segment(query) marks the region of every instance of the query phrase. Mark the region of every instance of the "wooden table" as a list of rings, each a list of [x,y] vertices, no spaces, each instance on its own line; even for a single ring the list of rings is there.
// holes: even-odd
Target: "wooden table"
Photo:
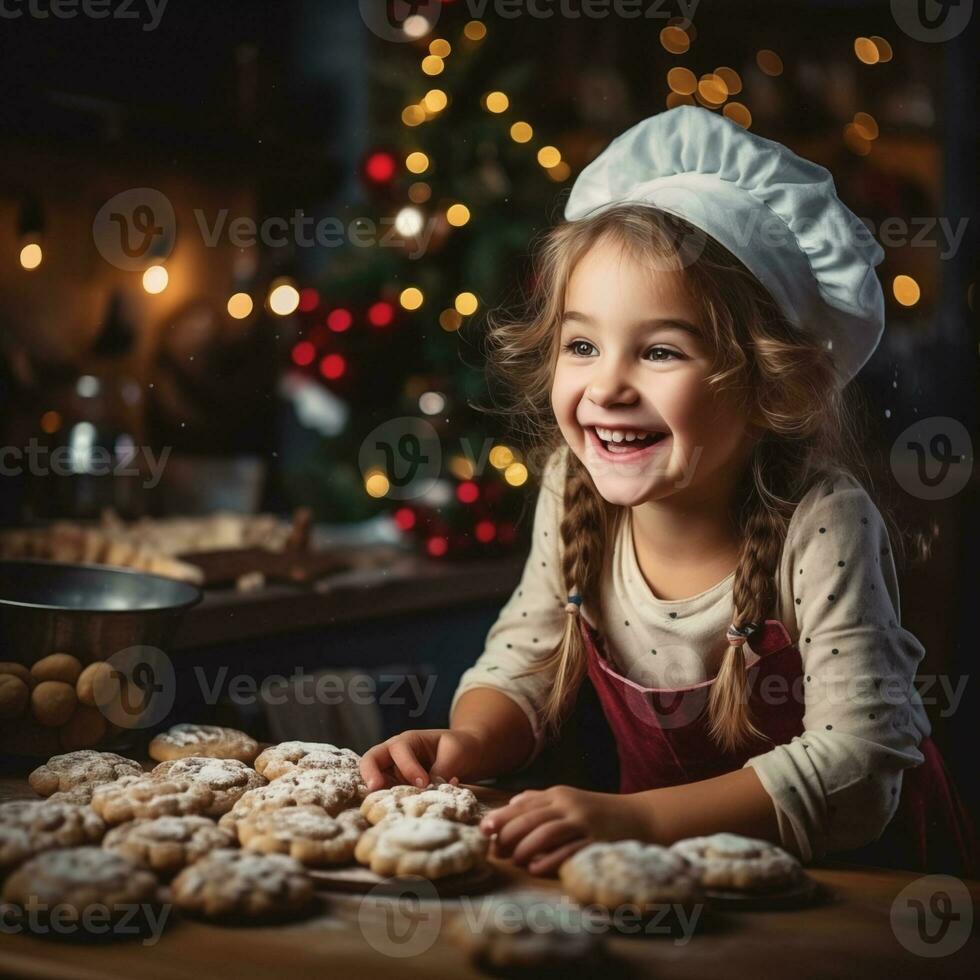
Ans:
[[[411,910],[418,922],[408,941],[397,940],[408,919],[397,913],[397,903],[368,901],[357,895],[328,894],[318,915],[301,922],[273,927],[228,928],[173,917],[156,943],[147,946],[136,940],[91,946],[0,932],[0,976],[90,980],[176,980],[189,977],[236,980],[265,977],[355,977],[359,980],[399,977],[427,979],[482,977],[445,935],[446,924],[479,897],[426,902]],[[702,980],[715,976],[803,980],[882,977],[974,977],[980,956],[980,941],[971,937],[956,951],[932,959],[908,950],[898,937],[915,937],[914,912],[896,897],[921,875],[827,863],[807,869],[831,894],[824,905],[794,910],[714,913],[714,926],[683,941],[660,935],[614,936],[610,942],[617,976]],[[507,862],[493,861],[501,877],[498,893],[530,888],[560,895],[558,881],[532,877]],[[980,881],[964,882],[970,901],[954,899],[954,913],[970,913],[980,894]],[[1,780],[0,799],[31,795],[23,780]],[[505,793],[475,786],[478,797],[491,804],[505,801]],[[892,906],[907,910],[893,929]],[[928,903],[931,889],[919,895]]]

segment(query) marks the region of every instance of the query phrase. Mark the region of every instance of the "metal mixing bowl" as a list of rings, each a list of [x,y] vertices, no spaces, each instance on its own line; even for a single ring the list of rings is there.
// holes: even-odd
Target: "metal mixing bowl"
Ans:
[[[137,644],[166,649],[184,613],[201,600],[204,594],[194,585],[160,576],[105,566],[36,560],[0,561],[0,660],[15,661],[27,666],[54,652],[69,652],[84,663],[107,659],[119,651]]]

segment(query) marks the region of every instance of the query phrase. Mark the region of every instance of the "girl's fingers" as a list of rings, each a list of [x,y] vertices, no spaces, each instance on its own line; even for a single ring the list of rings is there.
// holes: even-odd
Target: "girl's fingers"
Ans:
[[[497,833],[495,840],[495,852],[498,856],[507,857],[521,840],[541,824],[561,816],[557,811],[543,807],[538,807],[516,816],[505,824]]]
[[[511,859],[516,865],[522,865],[535,858],[551,852],[572,840],[581,836],[582,831],[571,824],[564,817],[558,817],[541,824],[521,839],[514,848]]]
[[[384,771],[390,768],[392,764],[391,756],[386,745],[382,743],[371,748],[360,758],[360,772],[369,791],[373,791],[384,787],[386,783]]]
[[[545,793],[532,792],[519,794],[511,799],[509,803],[492,811],[481,822],[480,827],[486,833],[491,834],[500,830],[504,825],[517,816],[532,809],[548,805],[552,802]]]
[[[429,774],[421,765],[413,752],[405,742],[395,742],[390,748],[390,753],[393,761],[405,778],[405,782],[419,786],[426,786],[430,781]]]
[[[572,855],[590,842],[587,838],[577,838],[549,853],[537,856],[529,864],[527,870],[532,874],[538,876],[545,876],[554,875],[565,861]]]

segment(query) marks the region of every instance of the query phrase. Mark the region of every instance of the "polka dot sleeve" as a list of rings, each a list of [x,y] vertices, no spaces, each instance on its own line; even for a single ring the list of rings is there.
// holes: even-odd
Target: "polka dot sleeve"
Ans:
[[[904,770],[925,760],[918,746],[931,729],[913,680],[924,651],[917,639],[900,625],[898,586],[885,522],[867,493],[851,477],[843,476],[811,491],[800,504],[790,523],[781,563],[779,587],[783,621],[797,638],[803,666],[804,734],[748,761],[775,802],[783,842],[795,845],[805,860],[860,847],[878,838],[897,810]]]
[[[564,470],[563,458],[556,451],[546,465],[535,509],[531,548],[519,583],[488,633],[483,652],[474,665],[463,673],[453,698],[451,710],[464,692],[477,687],[491,687],[507,695],[521,707],[530,722],[535,738],[535,748],[521,768],[525,768],[540,753],[545,741],[540,719],[542,707],[551,684],[553,672],[541,672],[522,677],[516,676],[551,654],[560,640],[565,626],[563,588],[561,573],[560,524],[563,507]]]

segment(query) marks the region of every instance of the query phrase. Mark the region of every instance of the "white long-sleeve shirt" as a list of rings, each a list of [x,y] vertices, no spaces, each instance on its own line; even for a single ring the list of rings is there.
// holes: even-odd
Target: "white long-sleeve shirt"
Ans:
[[[863,846],[879,837],[897,809],[904,770],[925,761],[918,744],[932,729],[913,679],[924,648],[900,623],[898,584],[887,531],[880,513],[864,489],[848,474],[835,473],[804,496],[791,519],[778,570],[778,615],[802,655],[805,706],[803,734],[747,760],[774,801],[783,845],[797,849],[804,861]],[[607,655],[617,671],[645,687],[686,687],[715,677],[726,649],[725,630],[731,621],[733,573],[697,596],[665,601],[654,595],[640,571],[634,547],[630,512],[620,526],[601,590]],[[490,687],[505,693],[524,710],[535,736],[534,760],[544,744],[540,712],[552,680],[547,671],[523,677],[514,676],[556,648],[565,625],[565,588],[560,572],[565,450],[557,450],[548,461],[536,505],[531,549],[519,584],[490,629],[482,655],[462,676],[452,704],[469,688]],[[585,603],[580,611],[590,624],[597,622]]]

